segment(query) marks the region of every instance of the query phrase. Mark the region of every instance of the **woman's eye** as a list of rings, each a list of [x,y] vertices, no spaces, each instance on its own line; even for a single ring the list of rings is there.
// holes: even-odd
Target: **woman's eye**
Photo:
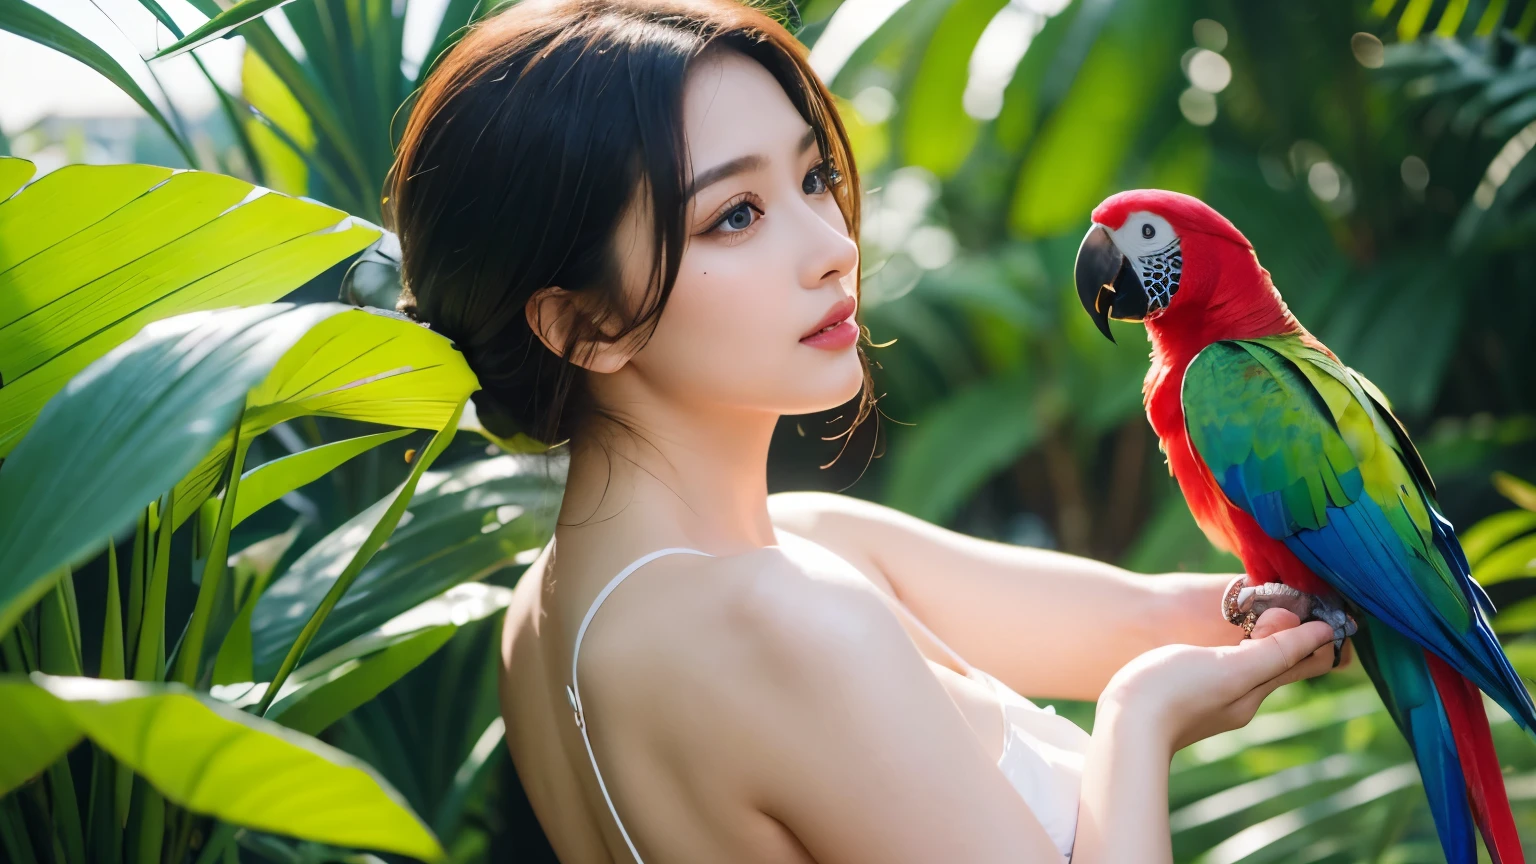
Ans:
[[[812,169],[805,177],[802,182],[802,191],[808,195],[820,194],[828,190],[829,181],[834,182],[840,177],[834,168],[830,168],[828,164],[824,163]]]
[[[751,227],[756,220],[757,210],[750,202],[743,202],[728,212],[717,222],[715,227],[725,233],[738,233]]]

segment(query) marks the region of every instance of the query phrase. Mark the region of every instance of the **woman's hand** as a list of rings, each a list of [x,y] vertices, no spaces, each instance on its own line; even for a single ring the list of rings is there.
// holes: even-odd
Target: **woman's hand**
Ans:
[[[1281,685],[1328,672],[1333,663],[1332,628],[1321,620],[1301,624],[1296,615],[1282,608],[1268,609],[1257,621],[1251,638],[1235,646],[1207,647],[1168,645],[1142,653],[1118,671],[1105,689],[1099,705],[1138,725],[1146,724],[1144,731],[1168,745],[1168,755],[1208,736],[1244,726],[1251,720],[1263,699]]]

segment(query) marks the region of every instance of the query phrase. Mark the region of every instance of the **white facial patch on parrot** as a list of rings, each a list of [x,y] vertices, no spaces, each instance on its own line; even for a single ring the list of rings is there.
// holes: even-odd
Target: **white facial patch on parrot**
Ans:
[[[1114,244],[1130,261],[1148,296],[1148,319],[1167,308],[1178,288],[1182,267],[1182,257],[1178,235],[1166,219],[1151,212],[1138,211],[1129,215],[1119,229],[1110,232]]]

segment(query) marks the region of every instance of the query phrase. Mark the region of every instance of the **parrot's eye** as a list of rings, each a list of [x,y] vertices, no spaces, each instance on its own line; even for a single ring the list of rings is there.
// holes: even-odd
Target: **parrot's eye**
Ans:
[[[1144,224],[1142,227],[1141,232],[1144,239],[1152,239],[1155,235],[1156,232],[1154,227],[1150,224]]]

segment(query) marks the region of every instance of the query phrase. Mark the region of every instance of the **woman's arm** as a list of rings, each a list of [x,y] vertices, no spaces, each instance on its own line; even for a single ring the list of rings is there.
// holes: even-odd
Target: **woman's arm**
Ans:
[[[740,601],[731,603],[730,625],[708,653],[684,658],[690,687],[692,700],[678,700],[688,714],[657,725],[671,765],[686,779],[710,776],[729,763],[733,775],[746,778],[745,799],[793,833],[814,860],[828,864],[926,864],[933,861],[1003,864],[1060,860],[1041,824],[986,752],[897,621],[866,584],[810,577],[793,561],[767,554],[713,562],[723,581],[742,590]],[[1074,864],[1163,864],[1172,860],[1166,800],[1170,754],[1195,740],[1247,723],[1264,697],[1281,684],[1327,671],[1333,630],[1322,621],[1300,626],[1288,611],[1274,608],[1261,618],[1253,640],[1236,647],[1168,646],[1138,657],[1115,675],[1101,700],[1079,794]],[[674,705],[648,688],[637,694],[656,706]]]
[[[1211,646],[1236,644],[1244,634],[1219,617],[1220,597],[1232,575],[1172,574],[1149,577],[1087,558],[968,537],[873,502],[827,493],[780,493],[769,497],[774,525],[825,546],[859,566],[874,569],[888,580],[894,592],[916,615],[965,658],[1024,694],[1047,698],[1096,699],[1116,670],[1142,652],[1171,643]]]

